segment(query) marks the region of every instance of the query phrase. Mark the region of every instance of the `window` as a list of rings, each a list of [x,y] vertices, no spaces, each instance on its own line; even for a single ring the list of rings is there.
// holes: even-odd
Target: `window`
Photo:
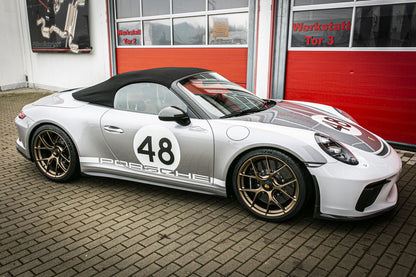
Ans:
[[[148,16],[165,15],[170,13],[170,1],[168,0],[142,0],[143,10],[143,16]],[[140,1],[135,0],[138,2]]]
[[[291,26],[289,47],[293,48],[300,47],[304,48],[341,47],[351,48],[362,47],[371,47],[375,48],[384,47],[394,48],[403,47],[416,47],[416,1],[408,1],[413,3],[396,4],[394,0],[374,0],[370,1],[358,0],[354,1],[348,0],[295,0],[292,7],[291,18]]]
[[[164,19],[160,20],[144,21],[144,45],[170,45],[171,43],[170,30],[170,23],[168,19]]]
[[[140,5],[139,1],[135,0],[116,0],[116,5],[117,9],[116,10],[117,18],[121,18],[138,17],[140,16]]]
[[[141,45],[141,26],[140,22],[122,22],[117,24],[118,28],[117,35],[118,45]]]
[[[227,1],[221,0],[209,0],[208,2],[209,10],[216,10],[227,9],[238,8],[247,7],[248,5],[248,0],[225,0]]]
[[[301,46],[308,47],[348,47],[351,27],[352,9],[348,8],[346,9],[334,9],[324,10],[302,11],[294,13],[293,20],[292,42],[292,46],[297,47]]]
[[[205,17],[188,17],[184,18],[177,18],[173,19],[173,23],[174,45],[204,45],[206,42],[206,32],[205,34],[206,26],[206,22]]]
[[[248,21],[249,17],[248,8],[248,0],[231,0],[227,1],[211,0],[114,0],[115,6],[115,22],[118,47],[169,46],[187,46],[230,45],[247,46],[248,36]]]
[[[356,18],[354,32],[353,46],[364,47],[416,47],[416,3],[411,4],[406,4],[390,5],[363,7],[357,8],[356,13]]]
[[[201,73],[180,81],[179,87],[191,94],[193,99],[197,102],[214,118],[222,118],[262,111],[276,104],[259,98],[241,87],[229,81],[217,73],[209,72],[207,73]]]
[[[210,16],[209,19],[209,44],[247,44],[248,17],[244,14],[229,14]]]
[[[205,11],[206,5],[206,0],[174,0],[172,1],[173,9],[173,13],[176,14],[180,13],[197,12]]]
[[[186,105],[171,91],[167,88],[161,85],[153,83],[133,83],[122,88],[116,93],[114,101],[114,108],[121,110],[131,111],[149,114],[153,114],[157,115],[164,107],[175,106],[185,111],[187,110]]]
[[[344,2],[353,2],[353,0],[295,0],[294,2],[294,6],[310,5],[323,4],[328,4]]]

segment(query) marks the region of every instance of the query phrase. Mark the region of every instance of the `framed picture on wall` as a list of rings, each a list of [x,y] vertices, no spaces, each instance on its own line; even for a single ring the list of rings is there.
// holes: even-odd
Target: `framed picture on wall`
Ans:
[[[88,18],[89,11],[88,0],[27,0],[28,18],[31,40],[32,52],[48,52],[71,53],[87,53],[91,52]]]

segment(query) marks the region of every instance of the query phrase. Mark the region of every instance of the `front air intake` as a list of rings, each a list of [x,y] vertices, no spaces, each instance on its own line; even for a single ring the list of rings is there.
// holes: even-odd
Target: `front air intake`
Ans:
[[[373,183],[370,184],[365,187],[360,196],[355,207],[357,211],[363,212],[365,208],[373,204],[375,201],[381,190],[384,185],[385,184],[390,182],[391,181],[386,179],[384,180]]]

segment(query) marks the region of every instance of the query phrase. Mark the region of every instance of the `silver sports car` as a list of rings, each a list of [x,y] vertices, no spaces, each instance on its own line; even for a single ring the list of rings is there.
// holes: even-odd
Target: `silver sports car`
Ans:
[[[328,106],[311,103],[261,99],[212,71],[196,68],[158,68],[120,74],[92,87],[65,91],[48,96],[24,107],[15,121],[18,131],[17,149],[24,156],[35,163],[40,172],[50,180],[63,182],[82,174],[109,177],[221,196],[235,196],[244,208],[256,216],[266,220],[281,221],[295,216],[310,197],[315,201],[315,216],[330,218],[366,218],[394,208],[398,200],[397,182],[401,168],[401,161],[396,153],[385,141],[361,127],[344,112]]]

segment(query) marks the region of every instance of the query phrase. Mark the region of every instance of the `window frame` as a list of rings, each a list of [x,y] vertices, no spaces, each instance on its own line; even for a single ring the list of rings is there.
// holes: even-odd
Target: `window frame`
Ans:
[[[416,0],[356,0],[350,1],[346,0],[346,2],[338,3],[305,5],[299,6],[294,6],[294,1],[291,1],[289,22],[288,43],[288,51],[294,50],[299,51],[346,51],[344,50],[353,51],[390,51],[411,52],[416,51],[416,47],[359,47],[353,46],[353,42],[356,17],[356,9],[362,7],[366,7],[388,5],[411,4],[416,4]],[[344,8],[352,8],[351,25],[349,43],[348,47],[296,47],[292,46],[293,23],[294,13],[301,11],[312,11],[332,9],[341,9]]]
[[[143,11],[142,0],[136,0],[140,2],[140,17],[123,18],[119,19],[117,17],[117,0],[112,0],[114,5],[113,16],[114,16],[115,44],[116,48],[248,48],[249,34],[250,30],[249,21],[250,14],[249,9],[251,0],[248,0],[248,7],[217,10],[209,10],[208,4],[208,0],[205,1],[205,11],[178,13],[173,13],[173,0],[169,0],[170,6],[170,13],[165,15],[149,16],[143,16]],[[237,14],[238,13],[246,13],[247,19],[247,44],[209,44],[209,17],[215,15]],[[173,25],[174,27],[173,20],[177,18],[186,18],[190,17],[205,17],[205,44],[195,45],[174,45]],[[159,20],[162,19],[168,19],[170,23],[170,31],[171,45],[144,45],[144,25],[143,21],[155,20]],[[141,29],[140,45],[119,45],[117,34],[117,24],[126,22],[139,22]]]

